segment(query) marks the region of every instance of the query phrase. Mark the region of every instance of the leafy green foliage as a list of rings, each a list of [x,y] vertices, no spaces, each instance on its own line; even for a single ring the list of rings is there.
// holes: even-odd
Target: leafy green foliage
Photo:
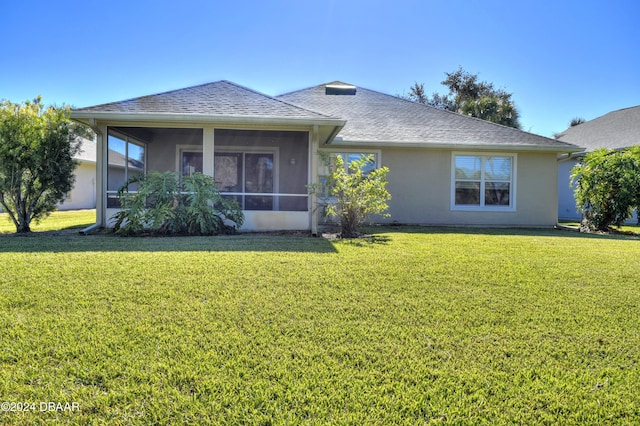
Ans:
[[[181,178],[177,172],[151,172],[132,177],[117,193],[122,207],[115,217],[116,221],[114,227],[115,232],[122,235],[136,235],[148,232],[162,234],[215,235],[221,233],[228,233],[242,226],[245,218],[236,200],[223,198],[216,188],[212,177],[199,173]],[[138,189],[134,192],[128,190],[132,186]]]
[[[521,125],[519,121],[520,114],[511,98],[512,94],[500,89],[496,89],[493,84],[485,81],[479,81],[478,74],[471,74],[460,67],[455,72],[445,73],[447,78],[440,83],[449,89],[449,93],[445,96],[434,92],[430,98],[426,93],[423,84],[415,82],[407,95],[402,97],[412,101],[429,105],[442,109],[456,112],[507,126],[520,129]]]
[[[23,233],[30,232],[31,221],[37,222],[54,211],[57,205],[72,188],[76,163],[73,157],[79,150],[79,137],[87,135],[88,129],[69,120],[69,107],[44,107],[40,98],[18,104],[3,100],[0,104],[0,204],[9,215],[16,228],[16,232]]]
[[[631,217],[633,209],[640,207],[640,147],[636,146],[623,151],[609,150],[603,148],[587,154],[582,161],[573,168],[571,175],[571,185],[575,188],[574,193],[578,209],[584,213],[588,226],[595,229],[605,231],[612,225],[621,226],[625,220]]]
[[[0,387],[5,401],[76,401],[81,409],[73,413],[0,412],[2,425],[54,424],[94,424],[169,425],[192,424],[420,425],[425,424],[482,425],[599,425],[640,423],[640,323],[637,318],[640,247],[637,239],[542,230],[397,228],[376,229],[376,240],[341,240],[273,235],[122,239],[107,235],[19,238],[2,236],[0,255]]]
[[[365,172],[374,161],[373,155],[362,156],[358,159],[353,161],[346,167],[342,155],[332,156],[322,153],[323,160],[331,172],[324,183],[326,196],[322,201],[325,206],[325,215],[337,218],[341,228],[341,237],[346,238],[358,237],[360,229],[371,214],[379,214],[383,217],[389,217],[389,214],[384,213],[388,208],[387,202],[391,197],[386,188],[386,178],[389,168],[383,167]],[[317,192],[317,188],[312,188],[312,192]]]

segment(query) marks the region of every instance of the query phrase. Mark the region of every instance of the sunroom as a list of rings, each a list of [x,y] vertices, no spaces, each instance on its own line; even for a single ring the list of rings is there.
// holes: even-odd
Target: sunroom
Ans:
[[[107,132],[106,211],[107,225],[111,224],[110,219],[120,207],[117,192],[131,178],[138,174],[150,171],[175,171],[184,177],[199,172],[213,176],[217,187],[223,196],[236,199],[243,210],[246,218],[244,229],[255,230],[310,229],[310,203],[307,186],[310,182],[311,170],[310,132],[297,130],[253,130],[213,128],[213,156],[209,144],[205,150],[203,128],[130,127],[124,126],[109,126]],[[131,184],[127,190],[136,191],[135,187]]]
[[[184,176],[199,172],[212,177],[223,196],[236,199],[242,207],[246,218],[241,230],[317,230],[317,215],[313,215],[314,195],[308,195],[307,186],[318,179],[318,150],[330,143],[345,124],[345,120],[299,107],[227,81],[213,83],[89,107],[74,109],[70,115],[73,119],[91,127],[97,135],[96,183],[97,193],[95,227],[112,227],[114,215],[120,207],[117,192],[131,178],[140,173],[174,171]],[[127,190],[136,191],[135,185],[130,185]]]

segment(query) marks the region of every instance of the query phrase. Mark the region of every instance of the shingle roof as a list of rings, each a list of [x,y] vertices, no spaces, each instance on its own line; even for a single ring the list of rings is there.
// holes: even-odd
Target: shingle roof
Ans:
[[[349,84],[337,81],[281,95],[277,98],[299,106],[346,119],[347,123],[337,136],[346,141],[356,142],[393,143],[428,145],[501,146],[541,149],[576,151],[577,147],[563,142],[467,116],[416,103],[394,96],[358,87],[355,95],[326,95],[325,90],[327,85],[347,85]]]
[[[228,81],[219,81],[210,83],[122,101],[75,109],[74,112],[85,113],[123,113],[216,116],[250,117],[271,118],[269,117],[300,119],[326,119],[332,117],[292,105],[281,99],[277,99]]]
[[[640,106],[637,106],[610,112],[604,115],[576,126],[568,128],[558,136],[558,139],[565,142],[573,143],[586,148],[586,151],[592,151],[599,148],[603,148],[616,149],[625,148],[640,144]]]
[[[96,142],[92,140],[81,138],[80,143],[80,149],[78,153],[74,155],[74,159],[81,161],[90,162],[96,162]]]

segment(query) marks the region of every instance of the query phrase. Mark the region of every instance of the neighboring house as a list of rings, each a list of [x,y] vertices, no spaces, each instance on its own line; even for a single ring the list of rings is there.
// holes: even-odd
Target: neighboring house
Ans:
[[[73,188],[66,196],[63,202],[58,205],[58,210],[92,209],[96,207],[96,142],[92,140],[82,139],[80,151],[73,157],[79,162],[74,172],[75,178],[75,182]]]
[[[622,149],[640,144],[640,105],[611,112],[597,118],[569,128],[557,136],[557,140],[584,147],[585,149],[565,157],[559,161],[558,182],[558,216],[560,220],[581,220],[582,214],[576,209],[576,203],[570,183],[571,170],[586,154],[599,148],[616,149]]]
[[[338,82],[328,83],[276,97],[271,97],[227,81],[212,83],[128,100],[72,110],[72,118],[88,125],[97,133],[97,226],[110,226],[118,205],[115,192],[133,174],[154,170],[161,171],[174,170],[186,175],[199,171],[214,177],[221,191],[241,202],[246,218],[244,230],[310,230],[315,233],[318,228],[317,198],[308,194],[307,185],[316,183],[326,171],[320,160],[320,150],[344,155],[347,160],[366,154],[374,154],[376,166],[389,166],[388,187],[391,194],[389,222],[412,224],[550,227],[557,222],[557,156],[581,151],[574,145],[401,99],[397,97]]]

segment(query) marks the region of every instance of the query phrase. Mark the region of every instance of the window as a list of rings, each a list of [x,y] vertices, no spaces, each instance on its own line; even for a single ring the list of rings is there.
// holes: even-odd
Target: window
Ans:
[[[363,152],[331,152],[330,155],[330,162],[331,166],[335,166],[335,157],[339,156],[342,157],[345,169],[348,171],[350,166],[352,162],[359,160],[363,157],[368,155],[372,155],[373,159],[367,164],[363,170],[365,175],[377,168],[378,157],[378,153],[370,152],[365,153]],[[327,167],[322,167],[325,169],[324,176],[330,172],[325,168]]]
[[[329,158],[330,168],[325,163],[326,160],[324,160],[321,155],[319,169],[319,180],[321,184],[318,194],[321,198],[327,198],[329,189],[325,184],[331,171],[335,166],[335,158],[339,156],[343,159],[344,166],[347,172],[352,162],[359,160],[363,157],[368,155],[372,155],[372,160],[364,167],[363,172],[365,176],[378,167],[380,156],[380,151],[372,152],[355,151],[351,152],[347,151],[348,152],[329,152]]]
[[[514,183],[516,155],[489,154],[485,155],[469,154],[453,154],[452,209],[482,210],[515,210]]]
[[[145,173],[146,155],[144,143],[125,136],[108,133],[108,148],[107,159],[108,163],[107,178],[107,207],[119,207],[119,202],[117,198],[116,193],[128,180],[137,175]],[[134,185],[130,185],[128,190],[135,191],[138,187]]]
[[[200,151],[181,151],[181,163],[180,167],[182,176],[191,176],[196,172],[203,173],[203,153]]]

